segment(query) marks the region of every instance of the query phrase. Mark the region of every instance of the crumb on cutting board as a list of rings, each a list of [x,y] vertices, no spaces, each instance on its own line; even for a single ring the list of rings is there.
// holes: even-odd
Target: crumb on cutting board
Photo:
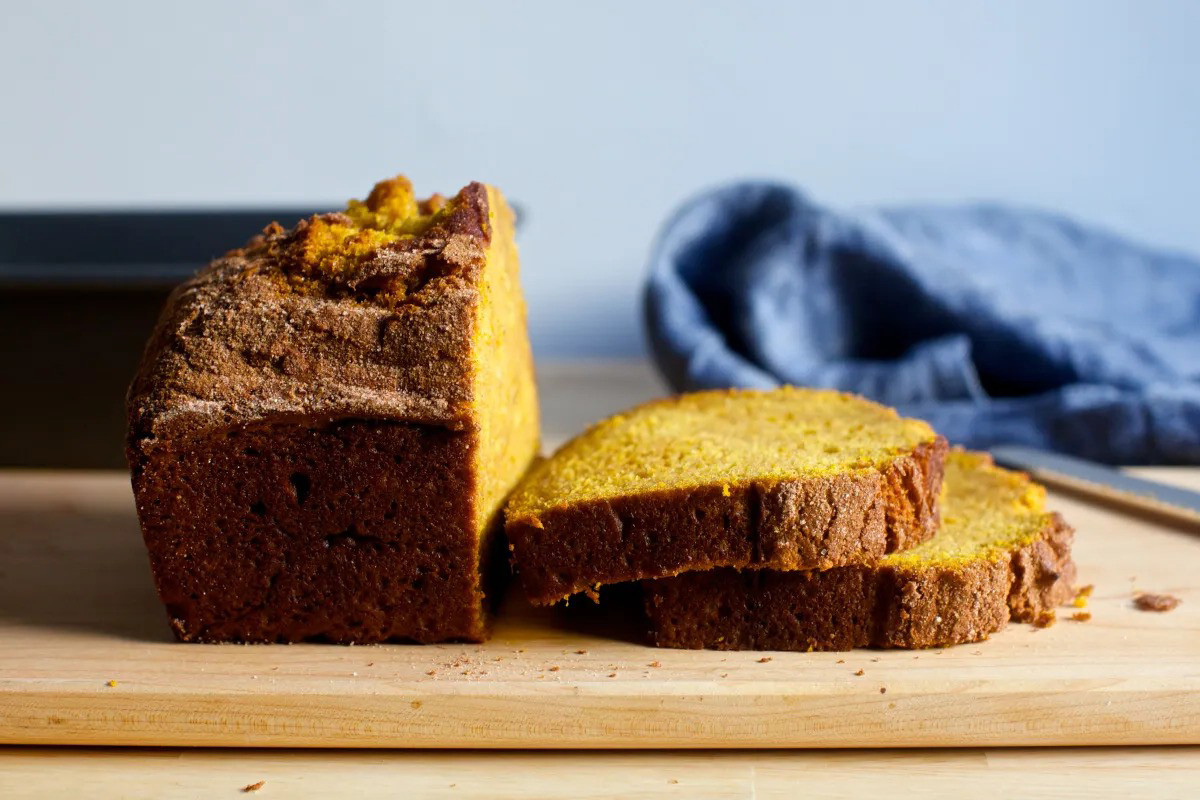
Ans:
[[[1134,597],[1134,604],[1137,609],[1141,611],[1156,612],[1166,612],[1175,609],[1181,602],[1177,597],[1167,594],[1145,593],[1141,593]]]
[[[111,687],[117,687],[118,685],[118,681],[114,679],[111,679],[106,682],[106,686]]]
[[[1091,620],[1092,614],[1086,611],[1078,611],[1071,614],[1071,619],[1078,622],[1086,622]]]
[[[865,675],[865,670],[861,668],[852,674],[856,676],[861,676]]]
[[[772,661],[772,657],[762,657],[758,659],[758,663],[768,663]]]
[[[1037,613],[1031,624],[1036,628],[1047,628],[1055,624],[1057,617],[1055,610],[1044,610]]]
[[[259,791],[265,784],[265,780],[261,780],[245,786],[240,791],[244,793],[251,793]]]

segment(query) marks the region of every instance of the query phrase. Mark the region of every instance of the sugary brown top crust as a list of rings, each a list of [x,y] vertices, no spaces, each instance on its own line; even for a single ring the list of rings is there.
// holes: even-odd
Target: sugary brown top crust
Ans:
[[[486,186],[473,182],[447,203],[435,199],[421,204],[423,214],[441,208],[425,228],[378,245],[364,235],[349,267],[341,261],[337,270],[317,268],[305,255],[317,231],[342,230],[356,222],[342,213],[316,215],[288,231],[274,224],[246,246],[217,260],[172,292],[146,350],[128,396],[130,450],[148,451],[158,439],[188,437],[268,419],[323,418],[380,418],[464,428],[470,425],[472,316],[478,299],[478,283],[491,233]]]

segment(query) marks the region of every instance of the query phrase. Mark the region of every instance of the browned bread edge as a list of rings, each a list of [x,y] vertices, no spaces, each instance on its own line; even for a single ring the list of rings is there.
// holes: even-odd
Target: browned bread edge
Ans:
[[[847,472],[833,476],[728,487],[708,486],[613,497],[550,510],[533,519],[509,520],[505,530],[525,595],[536,604],[548,604],[604,584],[670,576],[720,567],[802,570],[872,562],[889,553],[912,547],[932,537],[939,524],[938,502],[948,444],[939,436],[892,460],[881,470]]]
[[[1076,569],[1071,557],[1072,529],[1058,514],[1051,514],[1041,537],[995,561],[978,560],[959,567],[908,568],[853,566],[821,571],[798,572],[717,570],[643,582],[650,639],[656,646],[693,649],[815,651],[846,650],[857,647],[924,648],[980,641],[1004,627],[1010,619],[1030,623],[1073,597]]]

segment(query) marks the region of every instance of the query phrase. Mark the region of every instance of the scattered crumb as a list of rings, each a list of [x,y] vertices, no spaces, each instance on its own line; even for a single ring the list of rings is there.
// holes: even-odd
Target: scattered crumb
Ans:
[[[1044,610],[1039,612],[1032,621],[1032,625],[1037,628],[1047,628],[1055,624],[1057,620],[1056,612],[1053,610]]]
[[[106,682],[107,687],[116,687],[118,686],[118,682],[113,679],[111,679]]]
[[[436,675],[436,670],[430,669],[432,670],[428,670],[425,674],[429,676],[433,676]]]
[[[836,664],[844,664],[846,660],[842,659],[838,659],[836,662]]]
[[[886,694],[887,691],[886,687],[880,687],[879,691],[881,695],[882,694]]]
[[[579,649],[575,651],[575,653],[580,655],[587,654],[589,650],[585,649]]]
[[[728,673],[722,673],[719,677],[726,678],[728,677]]]
[[[1167,594],[1141,593],[1134,598],[1134,604],[1137,609],[1142,611],[1165,612],[1175,609],[1181,602],[1177,597]]]
[[[265,784],[265,780],[259,780],[261,781],[244,786],[240,791],[244,793],[251,793],[259,791]]]
[[[767,663],[772,661],[772,657],[762,657],[758,659],[758,663]]]
[[[1090,612],[1082,611],[1078,611],[1071,614],[1071,619],[1078,622],[1086,622],[1091,620],[1092,616]]]
[[[611,673],[609,673],[608,676],[609,678],[613,678],[617,677],[617,673],[613,672]]]
[[[370,667],[374,666],[374,662],[369,662],[365,665],[368,667]]]
[[[852,674],[856,676],[861,676],[865,675],[865,670],[861,668]]]
[[[656,660],[649,663],[648,666],[652,668],[657,668],[661,667],[661,663],[660,662]]]
[[[668,779],[668,784],[677,784],[680,782],[676,779]]]
[[[560,666],[556,665],[552,665],[547,669],[551,672],[556,672],[560,670]]]
[[[880,661],[880,659],[878,658],[873,658],[869,660],[873,663],[876,663]]]
[[[422,707],[422,702],[418,700],[414,700],[410,702],[410,707],[415,710]]]

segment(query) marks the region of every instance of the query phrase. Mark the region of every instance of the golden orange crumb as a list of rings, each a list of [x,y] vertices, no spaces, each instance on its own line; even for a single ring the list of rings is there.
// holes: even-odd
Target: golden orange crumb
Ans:
[[[763,657],[758,659],[758,663],[767,663],[773,660],[772,659],[771,657]]]
[[[1043,610],[1037,614],[1031,623],[1037,628],[1047,628],[1055,624],[1057,617],[1055,611],[1051,610]]]
[[[661,663],[660,662],[656,660],[657,661],[653,661],[648,664],[649,667],[656,668],[661,667]]]
[[[1090,612],[1083,611],[1079,611],[1072,614],[1070,619],[1080,622],[1086,622],[1091,620],[1092,616]]]
[[[262,780],[245,786],[240,790],[244,793],[251,793],[259,791],[265,784],[265,780]]]
[[[865,670],[860,668],[860,669],[853,673],[856,676],[861,676],[865,675]]]
[[[117,687],[119,683],[115,680],[111,680],[111,679],[105,684],[109,687]]]

